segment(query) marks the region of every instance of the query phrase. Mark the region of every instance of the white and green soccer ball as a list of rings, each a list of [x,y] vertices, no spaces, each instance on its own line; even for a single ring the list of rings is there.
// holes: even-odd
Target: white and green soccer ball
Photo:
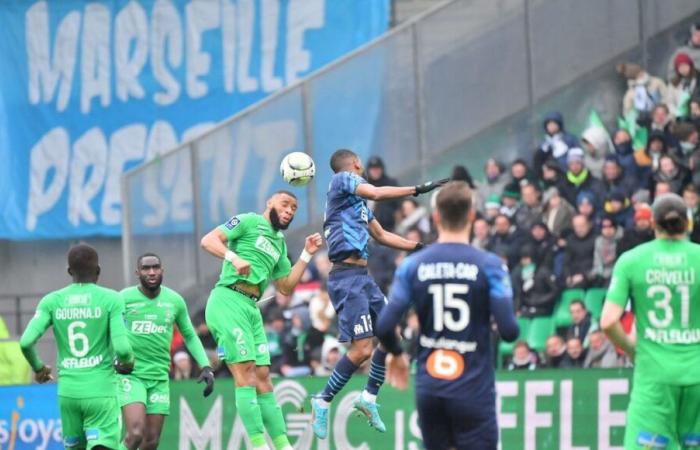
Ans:
[[[280,165],[280,171],[284,180],[291,185],[298,187],[306,185],[315,176],[315,165],[313,160],[308,154],[301,152],[293,152],[285,156]]]

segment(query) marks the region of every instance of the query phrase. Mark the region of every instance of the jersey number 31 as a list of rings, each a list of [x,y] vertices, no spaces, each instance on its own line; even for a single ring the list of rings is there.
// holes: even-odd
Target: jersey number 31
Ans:
[[[446,328],[451,331],[458,332],[463,330],[469,325],[470,319],[470,309],[466,299],[456,297],[456,295],[466,295],[469,291],[469,286],[465,284],[447,283],[449,284],[430,284],[427,291],[433,296],[433,329],[437,332],[441,332]]]

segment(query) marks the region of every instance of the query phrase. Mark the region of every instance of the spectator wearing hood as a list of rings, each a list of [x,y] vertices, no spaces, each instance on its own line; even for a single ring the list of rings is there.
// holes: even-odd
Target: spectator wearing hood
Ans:
[[[517,263],[519,255],[519,249],[524,240],[521,232],[516,227],[512,225],[511,219],[505,214],[499,214],[494,221],[494,228],[488,244],[487,249],[492,252],[506,257],[509,267],[514,267]]]
[[[545,266],[553,270],[555,255],[558,250],[556,243],[556,240],[552,235],[544,222],[535,222],[530,229],[530,237],[528,242],[534,249],[534,254],[533,258],[536,264]]]
[[[329,376],[332,374],[335,367],[342,355],[341,350],[341,346],[337,339],[330,337],[325,338],[325,339],[321,349],[321,358],[320,363],[314,370],[314,375],[319,376]]]
[[[626,173],[634,176],[637,172],[637,164],[635,160],[635,153],[632,144],[631,136],[627,130],[623,129],[617,129],[613,136],[614,153],[618,157],[620,164],[625,170]]]
[[[579,214],[572,219],[572,224],[573,232],[566,240],[566,244],[564,260],[564,271],[565,283],[567,288],[586,288],[589,282],[591,271],[593,267],[593,260],[596,237],[589,220],[584,216]]]
[[[615,368],[620,367],[617,353],[613,345],[606,337],[602,330],[597,329],[591,332],[589,336],[589,345],[584,364],[584,368]]]
[[[483,203],[477,203],[478,210],[483,212],[485,208],[485,204],[488,199],[492,199],[494,194],[499,200],[505,186],[509,181],[509,177],[504,171],[503,166],[493,158],[487,160],[484,169],[484,181],[477,182],[477,201],[481,201]]]
[[[512,274],[515,304],[521,316],[528,317],[548,316],[552,314],[559,292],[555,277],[547,266],[535,262],[534,258],[535,252],[531,244],[524,244],[520,249],[520,259]]]
[[[617,258],[623,253],[639,245],[650,241],[654,239],[654,232],[652,226],[652,209],[647,205],[641,205],[635,210],[634,217],[634,226],[631,230],[627,230],[618,244],[616,250]]]
[[[583,191],[590,191],[598,203],[604,196],[605,188],[601,181],[592,175],[584,163],[584,154],[582,149],[578,148],[574,148],[569,151],[567,159],[568,165],[568,170],[566,174],[567,181],[563,195],[571,204],[575,204],[578,194]]]
[[[634,225],[634,212],[629,199],[622,190],[614,189],[606,195],[604,207],[604,211],[608,218],[613,221],[615,226],[625,229],[631,229]]]
[[[594,195],[589,191],[583,191],[577,196],[576,203],[576,212],[581,215],[587,218],[591,224],[595,233],[599,232],[600,218],[601,214],[596,202]]]
[[[575,136],[566,132],[564,125],[564,120],[562,114],[558,112],[550,112],[544,117],[543,124],[545,134],[543,142],[535,152],[533,163],[535,168],[539,169],[547,159],[552,158],[556,159],[564,171],[566,167],[566,159],[569,149],[573,148],[578,146],[578,141]]]
[[[669,155],[663,155],[659,161],[659,167],[653,176],[653,180],[654,184],[661,182],[665,182],[669,184],[672,192],[680,195],[684,186],[686,185],[689,180],[689,174],[685,168],[678,165],[674,159]]]
[[[531,350],[526,341],[517,341],[513,348],[513,355],[510,361],[506,366],[507,371],[526,370],[535,370],[538,364],[536,355]]]
[[[491,226],[495,219],[499,214],[502,206],[500,194],[491,194],[486,200],[484,204],[484,218]]]
[[[521,230],[525,231],[529,231],[531,227],[534,223],[542,220],[542,213],[541,194],[539,189],[536,184],[528,183],[521,187],[521,193],[522,201],[514,216],[515,225]]]
[[[554,159],[550,158],[542,165],[541,170],[540,184],[544,191],[552,187],[557,188],[560,192],[564,189],[566,182],[563,172],[558,162]]]
[[[692,123],[686,122],[682,122],[675,125],[673,129],[673,134],[677,140],[678,144],[669,154],[674,157],[677,163],[685,169],[690,170],[694,170],[693,155],[698,151],[698,144],[700,141],[700,135],[697,128]]]
[[[632,112],[636,111],[640,120],[649,120],[653,109],[658,103],[665,102],[667,88],[664,81],[647,73],[640,65],[633,63],[622,63],[617,65],[617,70],[627,81],[628,87],[623,99],[623,114],[626,116]]]
[[[686,102],[692,97],[698,93],[698,78],[699,74],[695,67],[693,60],[687,53],[681,52],[676,55],[673,61],[674,67],[674,75],[669,78],[668,93],[667,97],[670,113],[673,117],[682,118],[687,114],[687,106]]]
[[[566,353],[560,366],[562,368],[583,368],[587,354],[587,350],[583,346],[581,339],[577,337],[571,336],[566,340]]]
[[[575,210],[568,201],[561,196],[558,188],[550,188],[544,193],[543,200],[544,207],[543,216],[543,220],[546,225],[553,236],[558,239],[571,227],[571,220],[575,214]]]
[[[371,184],[378,187],[387,186],[399,186],[398,181],[386,174],[385,165],[382,159],[378,156],[371,156],[367,162],[366,169],[367,181]],[[389,231],[393,231],[395,227],[395,213],[400,207],[400,200],[386,200],[388,201],[375,202],[373,212],[378,221],[382,224],[383,228]]]
[[[518,190],[510,189],[507,185],[501,198],[501,204],[500,213],[505,215],[512,219],[514,218],[515,214],[519,207],[520,197],[520,192],[518,188]]]
[[[627,197],[631,196],[634,192],[643,187],[647,187],[631,176],[627,176],[624,169],[620,164],[618,156],[613,154],[611,154],[606,157],[603,169],[603,179],[602,179],[606,192],[610,192],[615,189],[621,190]]]
[[[585,151],[584,164],[595,178],[602,178],[603,166],[606,156],[612,153],[612,143],[606,130],[596,125],[585,130],[582,135],[581,142],[583,148]]]
[[[601,234],[597,236],[595,241],[594,258],[592,273],[593,278],[598,286],[607,287],[610,281],[613,267],[617,257],[617,246],[623,235],[623,230],[615,224],[612,218],[608,217],[604,217],[601,222]]]
[[[679,54],[684,53],[692,59],[694,67],[700,67],[700,22],[690,25],[690,36],[686,44],[676,49],[669,59],[667,70],[667,79],[671,79],[676,73],[676,59]]]
[[[558,335],[553,335],[547,338],[545,346],[544,363],[543,367],[548,368],[558,368],[562,367],[562,362],[566,354],[566,347],[562,338]]]

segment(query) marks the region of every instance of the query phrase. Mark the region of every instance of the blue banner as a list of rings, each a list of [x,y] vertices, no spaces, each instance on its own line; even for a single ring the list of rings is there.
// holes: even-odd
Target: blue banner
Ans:
[[[60,417],[57,401],[57,384],[42,385],[0,387],[0,449],[17,450],[39,449],[44,450],[63,450]]]
[[[212,127],[214,124],[383,33],[388,28],[389,0],[222,0],[218,1],[118,0],[88,2],[76,0],[27,1],[11,0],[0,3],[0,161],[0,212],[0,238],[19,239],[64,238],[97,235],[120,235],[121,217],[120,180],[123,172],[153,158]]]

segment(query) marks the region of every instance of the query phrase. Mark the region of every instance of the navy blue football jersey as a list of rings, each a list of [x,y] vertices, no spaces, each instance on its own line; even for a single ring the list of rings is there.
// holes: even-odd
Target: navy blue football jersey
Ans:
[[[355,194],[356,187],[368,181],[351,172],[340,172],[333,175],[328,189],[324,220],[324,234],[327,242],[329,259],[333,262],[339,262],[353,255],[368,259],[369,223],[374,217],[365,199]]]
[[[417,360],[416,392],[447,398],[463,398],[467,400],[492,397],[495,387],[493,359],[490,341],[492,315],[502,336],[507,341],[514,341],[519,333],[512,302],[512,290],[507,267],[495,254],[479,250],[469,245],[456,243],[436,243],[410,256],[397,268],[388,303],[381,314],[376,329],[378,337],[393,354],[400,351],[394,330],[407,310],[413,307],[419,319],[420,325]]]

